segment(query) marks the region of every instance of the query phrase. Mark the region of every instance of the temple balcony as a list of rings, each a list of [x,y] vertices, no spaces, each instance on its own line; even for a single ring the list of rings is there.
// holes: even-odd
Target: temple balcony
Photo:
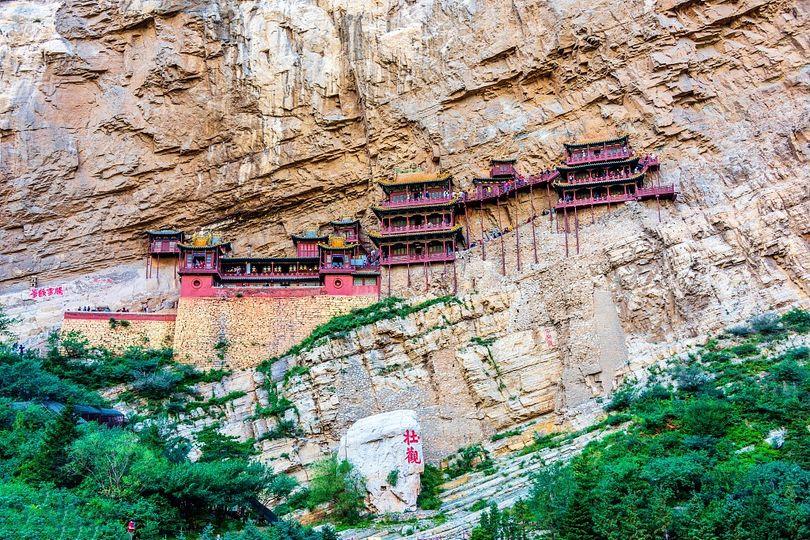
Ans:
[[[383,201],[379,206],[386,208],[400,208],[415,207],[453,202],[453,196],[449,194],[447,196],[443,195],[439,196],[422,197],[418,198],[410,197],[405,199],[394,201]]]
[[[601,150],[597,156],[594,151],[584,152],[577,152],[567,157],[566,164],[570,166],[582,164],[625,159],[632,157],[633,152],[630,147],[622,148]]]
[[[666,185],[664,186],[656,186],[644,188],[637,188],[634,193],[625,193],[585,198],[581,199],[559,200],[555,207],[556,210],[560,210],[578,207],[586,207],[631,201],[644,200],[657,197],[668,199],[674,199],[676,196],[675,185]]]
[[[571,177],[560,181],[561,184],[580,185],[597,184],[602,184],[618,182],[624,182],[634,180],[638,178],[644,170],[638,171],[638,172],[622,174],[594,175],[576,179]]]
[[[381,265],[417,264],[437,262],[451,262],[455,260],[455,253],[448,254],[443,252],[442,253],[420,254],[401,255],[383,256],[381,259]]]
[[[152,240],[149,245],[149,254],[179,254],[178,242],[174,240]]]
[[[536,186],[541,186],[549,183],[559,177],[559,171],[554,170],[536,175],[525,177],[519,177],[514,180],[510,181],[492,184],[488,189],[480,187],[471,193],[463,193],[461,199],[465,203],[491,201],[508,195],[516,191],[523,191]]]
[[[318,278],[319,274],[318,270],[310,271],[282,272],[266,272],[236,273],[224,273],[220,274],[220,279],[224,281],[264,280],[289,278],[294,279],[314,279]]]
[[[327,263],[320,266],[320,274],[344,274],[356,272],[378,272],[380,268],[379,264],[375,263],[369,263],[361,265],[353,265],[349,263],[339,264],[331,264]]]
[[[656,186],[637,188],[635,193],[639,200],[643,200],[656,197],[663,198],[670,198],[675,199],[677,195],[674,185],[664,185],[660,186]]]
[[[384,227],[380,228],[380,233],[384,235],[393,235],[407,233],[431,232],[451,229],[455,226],[448,222],[435,224],[433,223],[427,223],[419,225],[394,226]]]

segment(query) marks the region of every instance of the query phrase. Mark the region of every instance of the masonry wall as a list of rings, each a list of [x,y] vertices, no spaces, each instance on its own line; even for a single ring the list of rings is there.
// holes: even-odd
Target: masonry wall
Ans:
[[[304,297],[276,298],[270,297],[216,298],[181,298],[178,305],[174,344],[175,356],[179,361],[190,363],[202,368],[220,368],[237,369],[254,367],[263,360],[283,353],[310,334],[314,328],[335,316],[344,314],[354,309],[372,304],[378,300],[376,294],[363,296],[339,296],[319,295]],[[218,342],[227,346],[216,348]]]
[[[131,346],[142,346],[152,348],[172,347],[175,328],[174,314],[99,313],[95,312],[67,312],[64,317],[61,329],[63,334],[70,331],[78,331],[89,341],[92,346],[103,347],[114,352],[120,352]],[[115,319],[115,323],[111,323],[111,319]]]

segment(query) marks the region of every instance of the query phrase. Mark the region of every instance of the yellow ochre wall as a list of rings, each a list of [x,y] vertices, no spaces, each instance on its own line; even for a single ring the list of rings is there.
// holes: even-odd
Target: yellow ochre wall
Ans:
[[[174,320],[138,320],[128,321],[128,326],[119,321],[115,328],[111,326],[109,318],[92,320],[70,319],[65,318],[62,323],[61,330],[63,334],[72,331],[78,331],[94,346],[106,348],[114,352],[121,352],[130,346],[141,346],[151,348],[163,348],[172,346],[175,328]]]
[[[376,295],[360,296],[339,296],[318,295],[306,297],[274,298],[270,297],[220,298],[199,298],[183,297],[179,301],[175,326],[174,347],[176,360],[204,368],[222,368],[237,369],[254,367],[263,360],[283,353],[310,334],[315,327],[326,322],[333,317],[376,302]],[[220,340],[227,345],[219,359],[215,346]]]

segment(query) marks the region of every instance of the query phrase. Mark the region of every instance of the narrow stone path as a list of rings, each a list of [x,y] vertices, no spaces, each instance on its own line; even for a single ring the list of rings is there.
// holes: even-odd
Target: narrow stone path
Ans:
[[[449,540],[466,538],[477,523],[483,510],[472,511],[471,506],[478,501],[494,502],[501,508],[509,507],[522,498],[527,496],[531,490],[533,474],[552,462],[568,460],[590,442],[613,432],[616,428],[608,428],[581,435],[555,448],[548,448],[522,456],[513,453],[494,458],[496,473],[487,475],[481,472],[475,472],[445,484],[448,488],[440,494],[442,505],[439,510],[431,512],[425,511],[401,515],[399,522],[366,529],[345,530],[340,536],[346,540],[357,540],[370,539],[391,540],[405,538],[415,540],[431,538],[440,538]],[[443,523],[436,525],[436,516],[443,514],[446,519]]]

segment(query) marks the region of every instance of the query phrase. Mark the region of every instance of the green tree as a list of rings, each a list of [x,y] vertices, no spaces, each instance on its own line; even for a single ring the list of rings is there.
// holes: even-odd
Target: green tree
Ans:
[[[31,460],[22,464],[19,471],[20,477],[28,481],[37,482],[49,481],[59,485],[64,485],[71,475],[64,469],[68,461],[68,452],[71,446],[78,438],[79,434],[76,426],[77,418],[72,404],[68,403],[62,409],[56,417],[47,427],[39,448]]]
[[[328,502],[333,517],[339,521],[349,524],[354,524],[359,520],[364,506],[363,502],[365,495],[364,481],[347,460],[338,460],[334,455],[319,462],[315,465],[315,474],[310,483],[309,502],[311,507]]]

